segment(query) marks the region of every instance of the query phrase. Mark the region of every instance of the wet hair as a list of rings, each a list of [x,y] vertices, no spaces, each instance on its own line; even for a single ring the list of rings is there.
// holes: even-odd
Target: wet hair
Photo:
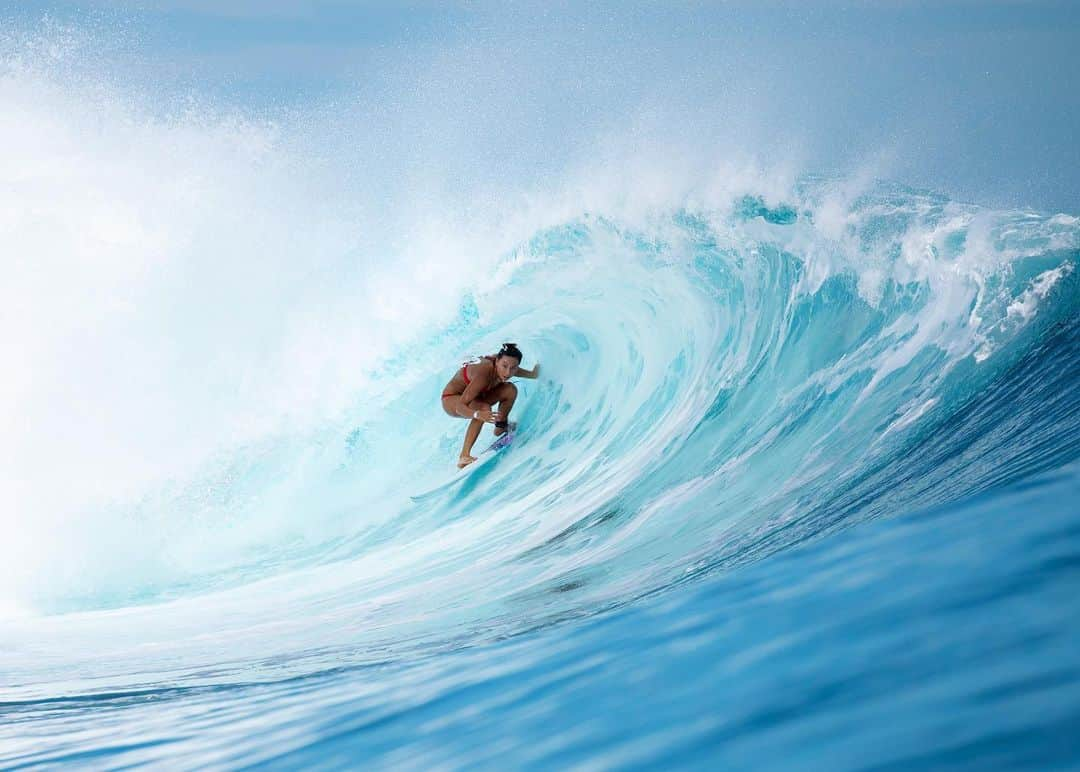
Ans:
[[[504,343],[496,355],[496,359],[503,356],[508,356],[516,359],[520,362],[523,361],[523,357],[522,353],[515,343]]]

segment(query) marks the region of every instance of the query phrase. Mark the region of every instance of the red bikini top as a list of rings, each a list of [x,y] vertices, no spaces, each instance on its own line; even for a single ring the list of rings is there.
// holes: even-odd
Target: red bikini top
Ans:
[[[467,374],[467,367],[471,364],[477,364],[486,359],[489,360],[494,361],[495,358],[491,356],[485,356],[481,357],[478,357],[462,364],[462,376],[466,385],[469,385],[470,380]]]

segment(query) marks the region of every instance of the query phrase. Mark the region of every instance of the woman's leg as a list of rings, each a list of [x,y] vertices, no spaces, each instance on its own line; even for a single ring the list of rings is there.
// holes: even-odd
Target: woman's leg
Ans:
[[[484,421],[468,418],[469,422],[457,466],[462,468],[477,459],[471,455],[471,451],[483,426]],[[442,402],[444,412],[453,417],[464,418],[468,417],[459,414],[460,403],[461,399],[460,395],[449,395],[443,397]],[[491,408],[487,401],[474,401],[471,406],[474,410]]]
[[[476,441],[483,426],[484,422],[478,419],[469,419],[469,424],[466,431],[461,453],[457,464],[458,468],[462,468],[475,461],[477,458],[471,455],[471,451]]]
[[[517,387],[511,383],[504,383],[483,393],[479,399],[470,405],[476,409],[490,408],[498,403],[498,412],[500,421],[509,421],[509,415],[517,396]],[[463,468],[477,459],[470,454],[483,426],[484,422],[478,419],[469,419],[469,425],[466,431],[461,453],[459,457],[458,467]],[[445,396],[442,401],[444,412],[454,417],[460,417],[456,411],[456,401],[460,401],[460,396]],[[495,427],[494,432],[496,436],[500,436],[506,432],[506,428]]]
[[[517,396],[517,387],[512,383],[504,383],[484,393],[483,398],[492,404],[498,404],[498,412],[500,421],[509,421],[509,416]],[[496,426],[494,432],[497,437],[505,433],[507,429]]]

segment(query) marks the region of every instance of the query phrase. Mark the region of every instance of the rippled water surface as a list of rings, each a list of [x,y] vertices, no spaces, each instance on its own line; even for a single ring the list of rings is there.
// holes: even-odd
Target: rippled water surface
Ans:
[[[381,242],[375,225],[360,238],[349,223],[365,214],[325,205],[314,159],[277,150],[272,132],[254,124],[150,119],[123,101],[85,100],[54,74],[7,61],[0,88],[17,121],[0,124],[13,163],[0,168],[4,232],[25,258],[7,262],[3,306],[14,321],[0,341],[20,364],[7,382],[2,484],[9,504],[0,593],[0,767],[71,761],[104,768],[137,765],[493,767],[1077,767],[1080,718],[1080,221],[1076,216],[974,206],[901,184],[751,173],[705,195],[658,196],[637,207],[618,195],[552,200],[450,226],[422,211],[407,240]],[[516,443],[478,469],[454,470],[465,424],[442,413],[438,394],[465,356],[492,351],[516,340],[541,377],[518,382]]]

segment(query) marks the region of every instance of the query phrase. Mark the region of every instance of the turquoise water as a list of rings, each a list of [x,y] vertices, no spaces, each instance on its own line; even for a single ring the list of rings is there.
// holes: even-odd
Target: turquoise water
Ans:
[[[989,767],[1076,768],[1080,714],[1080,312],[1080,221],[1075,214],[987,207],[870,176],[817,175],[736,163],[679,171],[636,154],[629,169],[603,156],[554,187],[454,190],[418,173],[371,167],[301,135],[316,112],[284,125],[192,107],[163,115],[109,84],[36,59],[4,59],[0,228],[7,241],[0,348],[12,365],[0,386],[4,537],[0,550],[0,765],[346,767]],[[519,382],[515,443],[469,474],[454,471],[464,425],[442,413],[438,395],[464,356],[493,350],[515,340],[542,377]]]
[[[392,765],[715,764],[782,766],[996,765],[1073,766],[1078,758],[1069,737],[1080,710],[1077,585],[1080,406],[1076,218],[982,210],[890,185],[853,200],[833,232],[819,222],[828,180],[806,180],[783,209],[678,210],[644,225],[591,216],[540,231],[502,259],[489,290],[467,295],[454,322],[416,337],[372,377],[394,395],[376,404],[359,398],[337,423],[236,451],[187,490],[168,487],[111,515],[144,533],[162,518],[181,518],[192,539],[158,543],[160,559],[117,579],[84,557],[89,582],[54,586],[4,626],[4,765],[71,759],[113,765],[165,759],[184,765],[270,761],[289,766],[366,759]],[[435,399],[459,352],[486,351],[505,339],[517,340],[542,378],[520,382],[518,441],[471,477],[414,502],[410,496],[451,475],[462,425],[440,417]],[[178,565],[182,550],[259,521],[268,509],[308,525],[308,534],[284,528],[206,565]]]

